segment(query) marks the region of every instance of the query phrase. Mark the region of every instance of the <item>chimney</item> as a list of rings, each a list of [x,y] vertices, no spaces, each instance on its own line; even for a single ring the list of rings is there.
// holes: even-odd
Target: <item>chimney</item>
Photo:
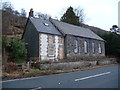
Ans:
[[[32,8],[31,8],[29,13],[29,17],[34,17],[34,14],[33,16],[34,12]]]

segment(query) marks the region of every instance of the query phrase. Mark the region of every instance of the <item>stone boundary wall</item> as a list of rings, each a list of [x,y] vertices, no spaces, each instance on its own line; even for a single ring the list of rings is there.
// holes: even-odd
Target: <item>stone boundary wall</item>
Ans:
[[[104,60],[100,60],[88,61],[84,61],[70,62],[54,63],[46,64],[37,63],[36,65],[37,67],[38,68],[42,70],[63,70],[72,69],[76,69],[89,66],[101,65],[112,64],[117,64],[117,59],[113,58],[115,59]]]

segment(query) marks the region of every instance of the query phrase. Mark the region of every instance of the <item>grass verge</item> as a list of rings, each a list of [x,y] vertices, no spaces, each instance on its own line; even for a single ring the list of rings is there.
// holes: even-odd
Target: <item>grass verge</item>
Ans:
[[[94,66],[84,67],[76,69],[62,70],[44,70],[34,69],[30,69],[29,71],[18,73],[20,72],[8,73],[3,73],[2,78],[3,82],[5,80],[17,79],[22,78],[35,77],[47,75],[58,74],[62,73],[66,73],[78,71],[82,71],[87,70],[99,68],[110,66],[114,66],[119,64],[110,64],[108,65],[100,65]]]

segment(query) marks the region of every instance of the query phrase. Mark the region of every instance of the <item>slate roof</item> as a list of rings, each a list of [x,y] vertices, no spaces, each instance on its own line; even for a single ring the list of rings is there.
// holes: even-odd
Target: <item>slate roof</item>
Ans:
[[[30,20],[33,24],[37,30],[38,32],[51,34],[58,35],[62,35],[55,27],[49,20],[47,20],[39,18],[29,17]]]
[[[62,22],[57,20],[51,19],[51,21],[62,33],[71,35],[84,37],[89,38],[100,40],[105,41],[103,39],[89,29],[88,28],[84,28],[79,26],[77,26],[70,24]]]
[[[77,26],[63,22],[53,19],[50,19],[50,21],[48,20],[43,19],[39,18],[29,17],[30,20],[33,24],[37,30],[38,32],[51,34],[58,35],[63,35],[59,32],[63,32],[61,33],[71,35],[83,37],[94,39],[95,39],[99,40],[104,41],[103,39],[89,29],[88,28],[84,28],[79,26]]]

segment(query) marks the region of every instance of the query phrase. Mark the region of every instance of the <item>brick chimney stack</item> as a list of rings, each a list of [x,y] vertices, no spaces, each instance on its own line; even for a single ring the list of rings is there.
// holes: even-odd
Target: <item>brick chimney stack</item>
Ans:
[[[29,17],[34,17],[34,12],[32,8],[31,8],[29,13]]]

